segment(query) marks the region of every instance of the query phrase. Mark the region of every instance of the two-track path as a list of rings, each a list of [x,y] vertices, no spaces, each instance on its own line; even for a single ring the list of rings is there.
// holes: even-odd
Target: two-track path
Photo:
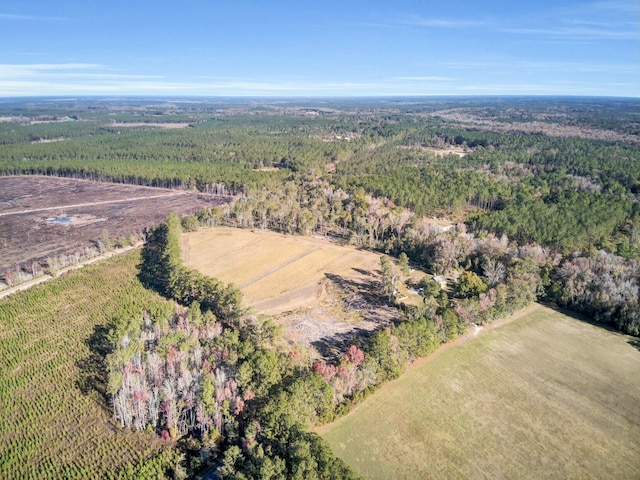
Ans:
[[[10,288],[0,291],[0,299],[13,294],[17,292],[26,290],[34,286],[45,282],[62,275],[70,271],[82,268],[95,262],[115,256],[139,247],[143,244],[139,244],[118,248],[97,256],[61,269],[55,273],[55,276],[46,274],[33,279]]]
[[[0,213],[0,217],[4,216],[24,214],[34,213],[43,211],[64,210],[108,204],[133,202],[145,200],[171,197],[175,196],[184,195],[189,192],[181,191],[177,191],[166,194],[147,196],[125,198],[121,199],[100,201],[67,205],[62,205],[49,207],[45,207],[16,211],[12,211]]]

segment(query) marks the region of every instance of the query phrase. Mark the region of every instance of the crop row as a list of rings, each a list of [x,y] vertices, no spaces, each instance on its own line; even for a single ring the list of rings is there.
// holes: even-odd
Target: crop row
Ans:
[[[101,375],[100,350],[112,319],[120,315],[141,314],[143,304],[163,301],[140,285],[136,277],[138,256],[135,252],[66,275],[17,295],[0,300],[0,414],[4,421],[0,423],[0,478],[105,478],[108,474],[118,478],[140,478],[139,472],[159,470],[167,459],[156,455],[162,444],[155,435],[122,431],[114,425],[99,392]]]

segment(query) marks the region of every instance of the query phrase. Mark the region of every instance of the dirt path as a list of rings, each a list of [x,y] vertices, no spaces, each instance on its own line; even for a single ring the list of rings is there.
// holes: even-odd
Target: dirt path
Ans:
[[[540,303],[535,303],[525,308],[518,311],[507,317],[494,321],[489,324],[476,328],[472,327],[462,336],[458,337],[455,341],[443,344],[428,356],[419,358],[409,365],[399,378],[384,383],[375,393],[376,394],[393,387],[395,383],[409,372],[421,367],[427,363],[432,361],[444,352],[450,349],[473,340],[491,330],[501,327],[521,318],[543,307]],[[352,412],[359,408],[359,406],[364,402],[360,402],[346,415],[339,418],[333,422],[313,429],[317,433],[321,435],[327,432],[336,424],[342,421]]]
[[[66,205],[47,207],[25,210],[1,213],[0,216],[4,216],[24,214],[39,212],[43,211],[62,210],[101,205],[118,203],[133,202],[143,200],[172,197],[189,193],[184,191],[175,191],[177,192],[160,195],[127,198],[125,199],[109,200],[94,202]]]
[[[142,246],[142,244],[138,244],[112,250],[103,254],[78,263],[62,269],[56,272],[55,276],[47,275],[41,276],[7,289],[0,291],[0,299],[13,294],[17,292],[26,290],[34,286],[58,277],[70,271],[79,269],[98,261],[113,257],[113,256],[118,255]]]
[[[320,249],[320,247],[313,247],[299,255],[261,274],[238,286],[238,288],[243,289],[284,268]]]

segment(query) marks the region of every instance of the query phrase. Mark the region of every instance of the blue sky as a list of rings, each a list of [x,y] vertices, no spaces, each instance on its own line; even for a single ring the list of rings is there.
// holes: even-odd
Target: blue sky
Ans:
[[[380,95],[571,95],[640,96],[640,2],[636,0],[567,1],[529,0],[366,1],[126,0],[95,1],[85,0],[4,0],[0,5],[0,96],[49,95],[371,96]]]

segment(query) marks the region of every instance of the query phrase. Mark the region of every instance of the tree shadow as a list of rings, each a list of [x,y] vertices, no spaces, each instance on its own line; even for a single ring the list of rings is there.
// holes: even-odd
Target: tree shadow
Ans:
[[[368,276],[374,276],[374,272],[360,268],[352,267],[352,270],[363,275]]]
[[[366,340],[375,331],[373,331],[357,327],[347,332],[337,333],[330,336],[326,336],[311,343],[311,344],[320,354],[323,358],[335,358],[346,352],[351,345],[362,345],[362,340]]]
[[[353,344],[362,345],[370,335],[382,328],[386,328],[397,321],[400,311],[388,305],[386,295],[381,294],[378,278],[370,272],[362,269],[353,269],[359,273],[367,276],[369,278],[348,278],[332,273],[325,273],[326,278],[340,290],[339,299],[345,311],[357,312],[363,320],[362,325],[357,322],[346,331],[330,334],[310,343],[325,358],[334,358],[342,354]]]
[[[632,339],[633,340],[628,340],[628,344],[640,351],[640,340],[636,340]]]
[[[357,307],[357,309],[375,309],[388,306],[386,297],[380,293],[378,281],[369,281],[362,279],[353,279],[330,273],[325,273],[325,277],[342,290],[350,298],[353,305],[349,305],[347,300],[347,307]]]
[[[96,393],[104,408],[108,408],[109,400],[107,392],[108,378],[106,363],[106,356],[113,350],[109,338],[109,334],[110,328],[105,325],[98,325],[94,327],[92,335],[83,342],[89,347],[90,352],[88,356],[76,362],[76,366],[80,372],[76,385],[84,395],[88,396]]]
[[[551,302],[538,302],[569,317],[611,332],[619,334],[626,335],[623,331],[613,325],[598,320],[583,313],[572,310]]]

